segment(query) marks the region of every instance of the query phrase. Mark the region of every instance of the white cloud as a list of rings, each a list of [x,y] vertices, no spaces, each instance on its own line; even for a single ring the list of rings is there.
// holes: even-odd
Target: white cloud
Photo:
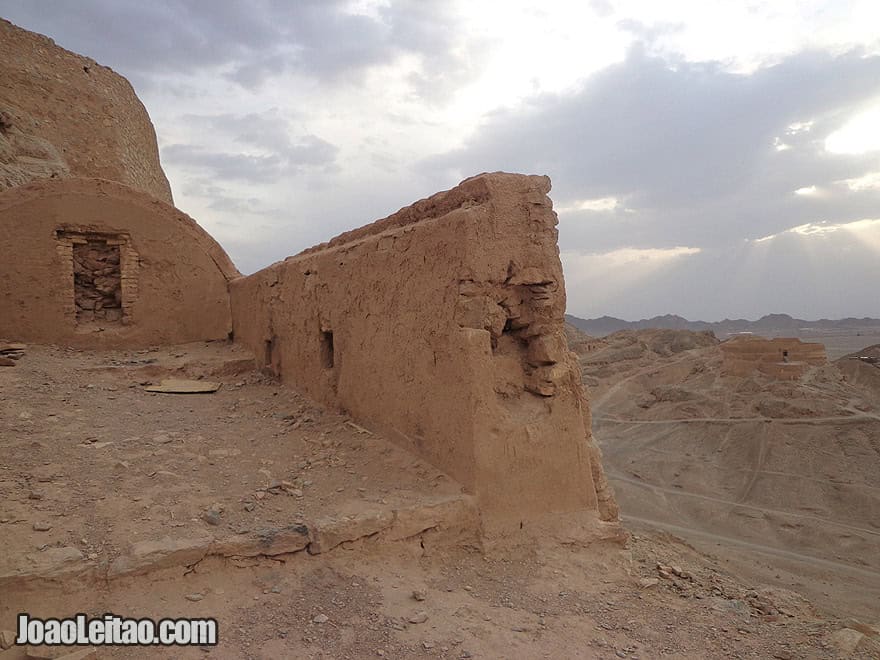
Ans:
[[[582,200],[578,200],[568,205],[557,207],[556,210],[559,214],[563,214],[580,211],[612,211],[618,207],[620,201],[615,197],[598,198]]]
[[[754,243],[765,243],[784,236],[789,235],[804,237],[821,237],[840,232],[849,232],[863,242],[872,244],[876,243],[880,244],[880,219],[862,219],[856,221],[837,223],[825,221],[813,222],[795,226],[778,233],[772,234],[750,241]]]
[[[871,172],[862,176],[843,180],[840,182],[846,185],[850,190],[855,192],[875,190],[880,190],[880,172]]]

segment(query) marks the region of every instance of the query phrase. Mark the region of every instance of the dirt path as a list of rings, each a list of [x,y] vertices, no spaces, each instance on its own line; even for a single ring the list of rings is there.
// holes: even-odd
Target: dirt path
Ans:
[[[861,413],[845,416],[801,417],[795,418],[773,417],[736,417],[730,418],[708,417],[676,418],[653,420],[624,419],[599,415],[593,417],[594,421],[602,423],[638,425],[659,425],[701,423],[735,424],[760,422],[778,424],[800,424],[813,425],[833,422],[838,423],[871,420],[880,420],[880,416]]]
[[[807,514],[803,514],[790,511],[748,504],[740,500],[734,501],[662,486],[631,478],[616,472],[606,470],[606,474],[616,482],[623,482],[647,489],[655,493],[661,493],[676,497],[696,499],[719,504],[732,508],[750,510],[762,513],[773,513],[781,516],[805,519],[814,521],[831,528],[838,528],[850,532],[856,532],[880,538],[880,531],[845,524],[835,520]]]

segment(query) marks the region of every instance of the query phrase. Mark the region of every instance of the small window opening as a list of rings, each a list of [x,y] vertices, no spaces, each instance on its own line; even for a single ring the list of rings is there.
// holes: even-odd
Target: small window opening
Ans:
[[[788,361],[788,354],[789,356],[788,350],[783,350],[782,353],[783,361],[786,362]]]
[[[74,287],[74,295],[76,307],[76,319],[78,324],[113,322],[120,322],[123,316],[122,303],[120,262],[120,250],[118,245],[108,245],[107,240],[89,239],[88,242],[73,245]]]
[[[325,369],[334,369],[334,360],[335,362],[333,331],[322,331],[320,339],[320,355],[322,367]]]
[[[272,364],[273,359],[274,355],[274,338],[264,340],[264,350],[263,363],[268,366]]]

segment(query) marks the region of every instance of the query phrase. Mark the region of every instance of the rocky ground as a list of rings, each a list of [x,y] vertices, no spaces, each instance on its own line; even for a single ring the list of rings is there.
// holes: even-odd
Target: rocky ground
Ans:
[[[220,622],[220,645],[214,648],[162,649],[100,648],[95,657],[240,658],[405,658],[692,658],[696,657],[791,658],[877,657],[876,625],[819,612],[793,591],[741,578],[722,557],[702,553],[664,532],[640,531],[626,543],[559,544],[548,538],[522,539],[514,545],[480,548],[472,502],[451,479],[341,415],[328,412],[251,369],[250,356],[225,343],[192,345],[134,352],[89,352],[30,346],[0,373],[0,627],[14,630],[15,615],[23,610],[36,616],[115,613],[126,616],[213,616]],[[145,386],[170,376],[220,382],[214,394],[182,395],[148,393]],[[0,652],[1,660],[27,657],[24,648]]]

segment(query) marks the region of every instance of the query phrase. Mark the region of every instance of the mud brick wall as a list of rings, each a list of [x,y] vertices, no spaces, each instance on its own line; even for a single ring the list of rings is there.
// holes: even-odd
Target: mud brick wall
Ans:
[[[501,532],[553,513],[598,511],[604,519],[616,519],[616,506],[607,485],[590,431],[589,411],[575,357],[567,350],[564,331],[565,292],[557,244],[556,217],[549,199],[550,179],[538,176],[495,174],[478,176],[372,224],[230,283],[234,338],[252,348],[266,367],[324,404],[347,411],[355,420],[386,434],[449,473],[477,496],[488,525]]]
[[[200,340],[227,339],[231,327],[227,280],[240,276],[221,247],[189,217],[173,207],[142,192],[116,182],[74,178],[34,182],[0,192],[0,337],[14,340],[82,346],[142,346]]]
[[[743,376],[758,372],[780,380],[796,380],[803,376],[811,366],[818,366],[828,363],[824,344],[803,342],[796,338],[782,338],[766,339],[758,337],[737,337],[724,342],[720,346],[723,357],[722,369],[725,374]]]

